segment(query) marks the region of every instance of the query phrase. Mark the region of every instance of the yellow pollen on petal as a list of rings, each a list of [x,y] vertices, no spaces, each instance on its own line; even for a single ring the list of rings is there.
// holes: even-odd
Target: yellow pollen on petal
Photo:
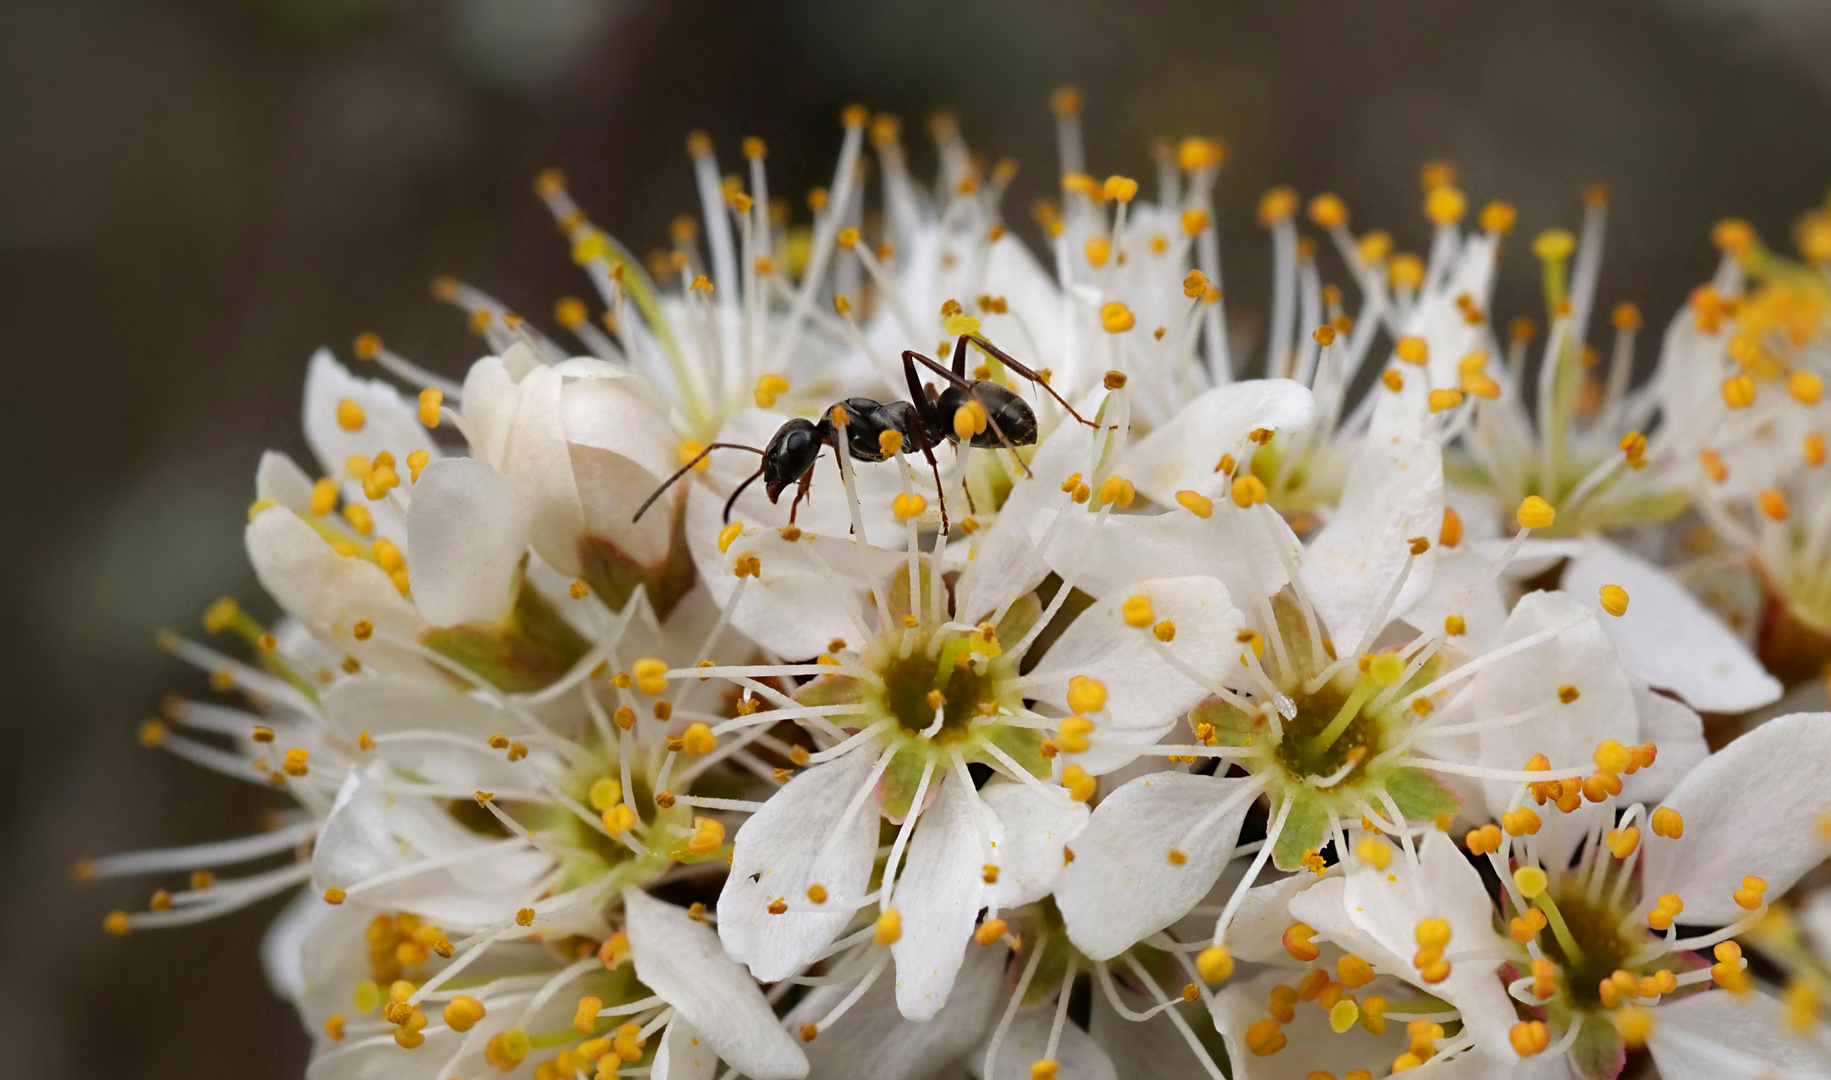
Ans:
[[[1122,606],[1122,616],[1127,625],[1137,628],[1148,627],[1156,621],[1153,606],[1149,597],[1138,595],[1127,599]]]
[[[1382,839],[1371,837],[1364,837],[1355,844],[1354,853],[1359,860],[1379,871],[1385,870],[1390,863],[1393,856],[1393,850],[1390,844]]]
[[[1626,590],[1619,585],[1609,584],[1602,586],[1599,590],[1599,597],[1602,608],[1612,616],[1619,617],[1625,614],[1629,604],[1629,596]]]

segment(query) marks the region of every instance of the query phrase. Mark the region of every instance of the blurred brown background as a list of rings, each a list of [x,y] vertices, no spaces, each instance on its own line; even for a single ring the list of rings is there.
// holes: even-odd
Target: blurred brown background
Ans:
[[[912,136],[932,108],[954,107],[974,147],[1024,165],[1005,212],[1032,239],[1027,206],[1055,177],[1048,90],[1066,80],[1085,88],[1091,166],[1148,177],[1150,136],[1219,132],[1234,151],[1219,192],[1231,303],[1261,304],[1266,247],[1250,220],[1253,199],[1276,181],[1344,195],[1359,227],[1379,223],[1421,246],[1417,168],[1426,157],[1456,158],[1472,200],[1503,196],[1520,205],[1522,234],[1576,221],[1582,183],[1607,179],[1617,193],[1602,301],[1635,298],[1660,322],[1714,263],[1703,236],[1717,217],[1740,213],[1777,241],[1831,181],[1831,5],[1809,0],[1206,3],[981,0],[880,7],[837,0],[792,4],[537,0],[9,0],[0,4],[0,325],[5,328],[4,574],[3,832],[7,884],[0,897],[0,1039],[15,1077],[296,1077],[308,1046],[289,1010],[264,990],[255,950],[274,903],[198,928],[107,939],[98,926],[109,908],[143,906],[156,881],[71,885],[75,855],[236,835],[254,826],[264,794],[137,749],[132,729],[166,691],[198,682],[150,644],[156,626],[190,627],[213,596],[253,591],[239,536],[258,451],[272,445],[298,452],[299,382],[309,350],[373,328],[404,353],[456,377],[480,350],[425,289],[435,272],[458,272],[539,318],[580,283],[528,183],[538,168],[559,164],[597,219],[640,251],[663,241],[670,216],[695,209],[682,136],[702,126],[729,157],[745,134],[768,139],[773,190],[796,196],[829,175],[840,107],[853,100],[902,114]],[[1531,311],[1531,274],[1514,252],[1497,312]]]

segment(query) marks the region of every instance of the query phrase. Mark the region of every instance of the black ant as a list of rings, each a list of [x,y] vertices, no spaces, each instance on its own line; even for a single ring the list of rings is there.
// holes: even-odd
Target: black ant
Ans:
[[[1037,442],[1036,417],[1029,403],[1010,389],[986,379],[967,379],[965,365],[969,341],[988,353],[1015,374],[1043,388],[1078,422],[1093,427],[1045,379],[978,335],[961,334],[953,351],[952,370],[911,349],[901,355],[912,400],[883,403],[860,397],[849,398],[823,413],[818,422],[796,417],[782,425],[763,449],[732,443],[712,443],[660,485],[635,514],[636,521],[672,486],[715,449],[740,449],[761,455],[760,468],[739,484],[725,503],[723,517],[728,523],[735,500],[752,483],[761,477],[772,505],[791,484],[797,487],[788,522],[794,524],[800,501],[808,495],[822,446],[833,446],[838,465],[836,409],[843,410],[848,452],[854,461],[881,462],[887,459],[882,435],[893,431],[902,436],[903,446],[920,450],[935,475],[938,499],[942,486],[933,449],[943,441],[962,442],[955,426],[956,416],[971,403],[977,405],[984,415],[984,425],[966,440],[970,448],[1015,448]],[[948,385],[937,394],[924,386],[917,372],[918,363],[940,376]],[[944,498],[940,506],[944,532],[948,526]]]

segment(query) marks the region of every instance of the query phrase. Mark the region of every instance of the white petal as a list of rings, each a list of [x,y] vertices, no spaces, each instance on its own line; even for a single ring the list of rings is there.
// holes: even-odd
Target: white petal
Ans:
[[[1137,778],[1105,797],[1073,844],[1075,858],[1064,871],[1055,893],[1070,939],[1085,956],[1106,961],[1181,918],[1209,892],[1229,858],[1250,800],[1245,800],[1179,848],[1187,857],[1185,864],[1172,864],[1168,853],[1205,814],[1236,793],[1250,781],[1170,772]]]
[[[692,1024],[677,1015],[666,1027],[652,1063],[650,1077],[654,1080],[713,1080],[717,1073],[718,1057],[711,1045]]]
[[[1226,944],[1236,960],[1283,963],[1288,957],[1282,941],[1283,934],[1296,919],[1290,912],[1291,901],[1299,894],[1318,883],[1314,876],[1306,872],[1299,872],[1271,882],[1250,888],[1226,931]]]
[[[1007,953],[1003,948],[973,948],[969,951],[946,1005],[932,1019],[919,1023],[904,1018],[896,1008],[890,980],[881,976],[842,1019],[803,1047],[811,1063],[811,1080],[856,1080],[860,1062],[869,1062],[870,1080],[922,1080],[979,1044],[995,1022],[1006,992],[1003,975]],[[852,982],[812,988],[787,1016],[790,1028],[822,1019],[854,987]]]
[[[270,501],[302,515],[308,513],[314,486],[313,480],[285,453],[270,450],[263,453],[257,470],[256,481],[256,501]]]
[[[1701,717],[1686,704],[1641,686],[1634,686],[1634,701],[1639,723],[1638,741],[1652,743],[1658,748],[1654,765],[1623,777],[1622,806],[1641,801],[1651,805],[1663,800],[1688,773],[1708,758],[1710,750],[1705,739]]]
[[[1392,611],[1403,611],[1429,591],[1443,509],[1442,452],[1434,439],[1368,439],[1356,456],[1344,482],[1343,494],[1333,517],[1307,547],[1303,565],[1304,580],[1332,639],[1345,649],[1361,639],[1409,557],[1409,540],[1423,536],[1434,546],[1417,560]]]
[[[1053,890],[1065,867],[1063,850],[1084,828],[1091,812],[1086,803],[1048,798],[1027,784],[994,780],[979,792],[980,797],[1001,822],[1003,834],[990,860],[999,867],[998,881],[986,890],[984,901],[991,908],[1015,908],[1041,899]]]
[[[973,1076],[991,1080],[1031,1080],[1033,1063],[1045,1057],[1054,1018],[1052,1008],[1038,1007],[1020,1011],[1000,1042],[990,1073],[984,1072],[984,1050],[967,1054],[964,1063]],[[1112,1062],[1088,1034],[1072,1022],[1066,1022],[1063,1028],[1054,1057],[1060,1067],[1059,1076],[1064,1080],[1117,1080],[1117,1073]]]
[[[841,830],[841,814],[868,777],[876,755],[863,749],[809,769],[793,778],[739,829],[735,839],[732,865],[718,902],[719,935],[728,953],[764,981],[776,981],[801,971],[847,926],[854,908],[847,901],[864,895],[876,848],[879,815],[869,800]],[[766,907],[780,897],[805,906],[807,888],[820,883],[832,899],[833,913],[793,911],[771,916]],[[829,849],[818,864],[823,846]]]
[[[1092,994],[1092,1004],[1088,1032],[1114,1065],[1121,1080],[1209,1080],[1210,1074],[1167,1014],[1159,1014],[1146,1021],[1133,1021],[1124,1018],[1113,1008],[1103,991],[1096,988]],[[1134,1011],[1142,1011],[1156,1004],[1155,1000],[1143,994],[1129,992],[1121,983],[1115,987],[1126,1006]],[[1199,1032],[1209,1021],[1197,1020],[1189,1025]]]
[[[826,536],[804,531],[795,542],[784,539],[777,528],[750,528],[721,553],[717,548],[722,500],[705,485],[696,485],[688,499],[687,542],[708,590],[720,605],[732,605],[737,582],[733,572],[739,559],[754,555],[760,562],[760,575],[746,583],[744,595],[730,609],[731,625],[778,654],[791,659],[806,659],[820,654],[835,637],[860,646],[864,631],[876,623],[876,608],[867,597],[872,588],[906,565],[904,553],[854,543],[842,536]]]
[[[262,966],[270,987],[275,993],[303,1008],[308,984],[304,951],[306,942],[320,923],[335,909],[310,891],[301,891],[294,896],[263,936],[261,946]]]
[[[1278,548],[1300,559],[1303,548],[1281,517],[1256,509],[1244,511],[1227,501],[1217,500],[1212,516],[1205,520],[1185,512],[1100,518],[1076,506],[1065,510],[1059,527],[1056,512],[1039,512],[1031,526],[1031,539],[1039,544],[1050,531],[1056,532],[1045,553],[1051,568],[1076,587],[1100,598],[1151,577],[1212,576],[1221,580],[1238,603],[1251,605],[1277,594],[1290,580]]]
[[[1074,675],[1085,675],[1104,683],[1108,693],[1105,713],[1111,723],[1098,728],[1088,751],[1068,758],[1094,774],[1109,772],[1129,762],[1137,752],[1128,747],[1151,744],[1190,708],[1212,692],[1178,669],[1201,673],[1225,671],[1237,661],[1239,645],[1235,637],[1244,621],[1221,581],[1210,577],[1153,579],[1099,601],[1083,612],[1048,650],[1031,673],[1034,683],[1027,693],[1065,713],[1067,688]],[[1176,635],[1170,643],[1159,642],[1151,627],[1128,626],[1122,614],[1124,603],[1138,595],[1150,600],[1155,619],[1173,621]]]
[[[779,1080],[806,1075],[807,1063],[802,1051],[780,1025],[755,981],[723,953],[717,935],[703,923],[690,918],[685,910],[649,897],[639,889],[630,888],[623,895],[631,953],[638,977],[699,1031],[725,1061],[757,1080]]]
[[[1699,711],[1739,713],[1773,702],[1783,689],[1733,633],[1677,580],[1665,571],[1602,540],[1591,540],[1563,572],[1563,588],[1582,599],[1594,598],[1602,585],[1616,584],[1627,590],[1631,603],[1623,616],[1602,621],[1616,644],[1623,663],[1632,674],[1655,687],[1674,691]]]
[[[495,625],[510,612],[519,583],[519,571],[529,543],[530,515],[527,502],[512,480],[476,458],[454,458],[433,463],[421,473],[408,514],[409,561],[414,601],[428,622],[438,627],[475,623]]]
[[[1639,742],[1632,687],[1615,657],[1612,643],[1592,617],[1551,639],[1489,665],[1471,678],[1467,696],[1477,720],[1495,720],[1558,701],[1561,686],[1575,686],[1580,696],[1539,719],[1478,732],[1478,764],[1505,770],[1521,770],[1534,754],[1545,754],[1552,770],[1589,765],[1598,744],[1611,738],[1629,746]],[[1558,592],[1532,592],[1519,600],[1500,635],[1503,645],[1568,622],[1586,610],[1583,601]],[[1508,803],[1516,786],[1512,781],[1484,781],[1489,811],[1494,817],[1512,808]]]
[[[326,475],[341,477],[347,475],[346,462],[356,454],[371,459],[385,449],[393,455],[397,463],[404,463],[410,453],[422,449],[435,459],[441,455],[428,430],[417,421],[417,405],[411,405],[392,386],[382,381],[356,378],[332,357],[328,349],[318,349],[309,363],[305,389],[303,423],[305,437]],[[355,402],[364,415],[361,427],[354,431],[344,430],[338,419],[338,405],[345,399]]]
[[[1214,471],[1223,454],[1238,454],[1251,430],[1265,428],[1287,435],[1308,426],[1314,417],[1314,401],[1309,391],[1298,383],[1282,379],[1245,381],[1216,386],[1186,404],[1173,418],[1135,443],[1122,459],[1116,471],[1132,480],[1138,492],[1163,505],[1175,505],[1175,493],[1186,488],[1220,501],[1228,496],[1229,477]]]
[[[902,936],[890,947],[896,963],[896,992],[899,1009],[909,1020],[929,1020],[944,1005],[963,959],[982,902],[984,865],[990,862],[999,822],[982,807],[974,792],[951,776],[940,785],[939,795],[919,819],[894,893],[893,906],[901,912]]]
[[[472,455],[500,469],[506,469],[506,454],[519,402],[519,387],[500,357],[489,356],[476,361],[467,373],[462,396],[462,412]]]
[[[1831,1075],[1831,1051],[1816,1031],[1803,1037],[1786,1027],[1782,1003],[1760,992],[1741,997],[1729,991],[1716,990],[1672,1000],[1655,1011],[1656,1022],[1647,1044],[1663,1080],[1750,1080],[1773,1077],[1783,1080],[1823,1080]]]
[[[540,556],[563,573],[576,574],[580,569],[578,542],[583,526],[582,510],[565,435],[562,377],[551,368],[542,366],[531,371],[519,382],[513,429],[505,447],[502,471],[513,477],[527,494],[532,512],[531,540]]]
[[[339,555],[314,529],[290,510],[278,506],[259,512],[246,528],[245,539],[251,562],[264,589],[285,609],[325,643],[369,662],[391,659],[394,666],[421,667],[421,662],[379,642],[358,642],[351,633],[357,621],[369,621],[376,631],[411,637],[422,625],[418,613],[400,594],[388,576],[377,565],[359,558]]]
[[[1737,738],[1687,775],[1665,801],[1683,817],[1684,833],[1678,841],[1647,835],[1642,894],[1645,900],[1675,892],[1685,904],[1683,921],[1700,925],[1728,924],[1746,914],[1731,898],[1745,875],[1760,876],[1768,881],[1767,899],[1776,900],[1828,853],[1818,824],[1831,805],[1831,713],[1804,713],[1775,719]]]
[[[640,390],[645,381],[632,376],[572,381],[563,391],[563,416],[584,524],[592,534],[609,539],[639,561],[655,561],[667,553],[672,527],[671,502],[659,506],[638,522],[632,521],[641,504],[678,466],[676,451],[677,437],[664,412],[657,412]]]
[[[492,706],[443,683],[398,675],[336,680],[322,695],[321,701],[327,729],[348,743],[355,743],[363,731],[380,740],[372,753],[403,771],[455,789],[514,790],[528,783],[528,762],[511,763],[487,744],[490,735],[510,728],[514,720]],[[396,742],[385,737],[397,732],[430,733],[453,736],[462,741],[458,744],[442,739],[405,739]]]

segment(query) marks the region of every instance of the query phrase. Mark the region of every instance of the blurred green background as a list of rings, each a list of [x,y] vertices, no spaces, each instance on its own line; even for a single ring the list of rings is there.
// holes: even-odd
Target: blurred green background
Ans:
[[[1091,167],[1149,177],[1151,136],[1218,132],[1233,149],[1217,195],[1233,310],[1261,307],[1267,251],[1250,209],[1271,183],[1343,194],[1359,227],[1380,224],[1420,248],[1418,164],[1453,157],[1473,202],[1503,197],[1519,205],[1521,235],[1577,220],[1581,185],[1606,179],[1617,196],[1601,300],[1636,299],[1659,325],[1715,262],[1704,236],[1719,216],[1741,214],[1777,242],[1831,180],[1831,6],[1817,0],[1529,0],[1315,0],[1283,4],[977,0],[912,4],[637,3],[629,0],[9,0],[0,4],[0,325],[5,328],[4,574],[3,837],[7,885],[0,895],[0,1036],[15,1077],[297,1077],[308,1045],[291,1012],[264,989],[256,948],[273,903],[204,927],[107,939],[99,923],[110,908],[143,906],[155,881],[73,886],[67,870],[76,855],[236,835],[256,827],[265,794],[137,749],[132,730],[166,692],[199,683],[150,643],[161,624],[191,628],[212,597],[254,592],[239,538],[258,452],[274,445],[300,454],[298,386],[310,349],[375,329],[402,353],[457,377],[480,348],[426,290],[434,273],[457,272],[539,319],[580,282],[528,182],[540,167],[560,165],[592,215],[639,251],[664,242],[670,217],[696,208],[682,137],[707,130],[731,161],[743,135],[768,139],[773,190],[796,197],[829,176],[844,103],[901,113],[920,164],[922,117],[951,106],[975,149],[1022,163],[1005,213],[1033,241],[1028,202],[1054,186],[1049,90],[1070,80],[1085,89]],[[1496,315],[1533,312],[1532,273],[1515,243]]]

